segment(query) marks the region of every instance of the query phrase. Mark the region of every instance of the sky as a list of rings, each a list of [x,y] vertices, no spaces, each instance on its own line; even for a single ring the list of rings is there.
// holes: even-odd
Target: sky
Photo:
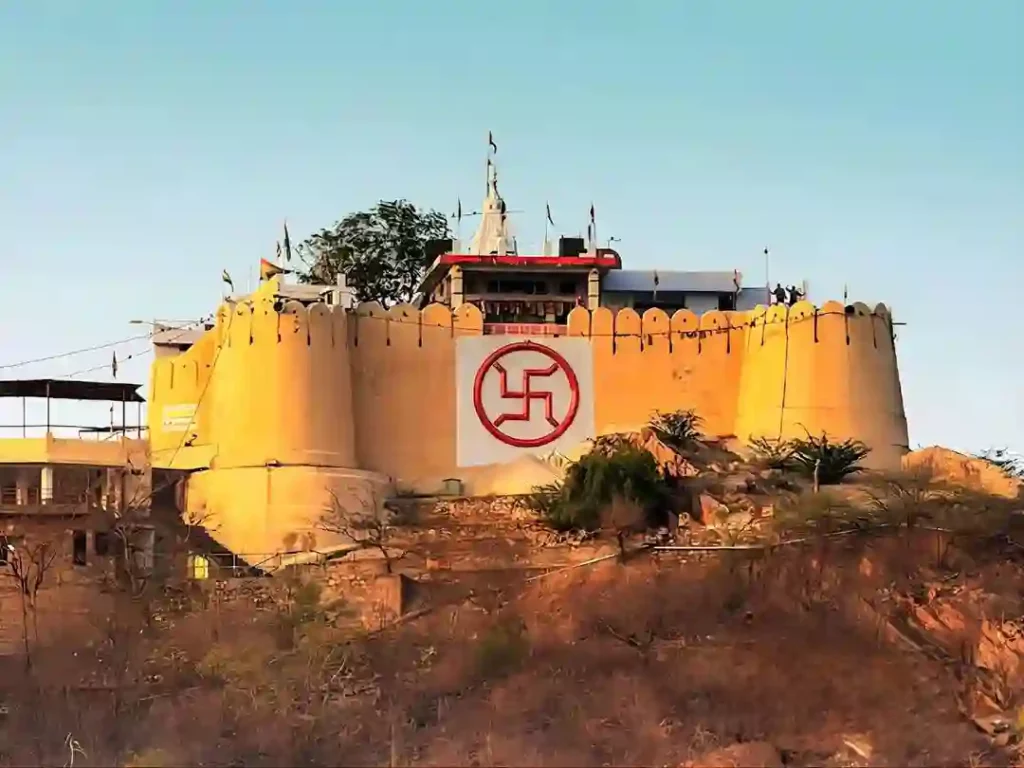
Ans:
[[[2,0],[0,8],[0,249],[5,278],[0,305],[0,377],[63,376],[97,367],[85,377],[109,378],[110,348],[17,368],[18,362],[145,334],[132,320],[196,318],[215,311],[224,268],[243,284],[262,257],[271,257],[285,217],[294,241],[384,197],[451,212],[460,197],[467,210],[483,194],[487,131],[494,131],[504,194],[516,216],[521,249],[542,239],[545,201],[560,231],[579,232],[594,202],[600,237],[613,236],[628,268],[741,270],[749,284],[764,281],[763,247],[771,250],[771,282],[809,282],[812,299],[849,298],[890,304],[900,326],[897,345],[912,446],[938,444],[971,451],[999,445],[1024,452],[1024,347],[1017,303],[1024,288],[1024,4],[1020,0],[698,1],[521,0],[517,3],[311,0]],[[146,381],[149,343],[137,338],[117,348],[121,379]],[[20,406],[0,413],[0,423],[20,422]]]

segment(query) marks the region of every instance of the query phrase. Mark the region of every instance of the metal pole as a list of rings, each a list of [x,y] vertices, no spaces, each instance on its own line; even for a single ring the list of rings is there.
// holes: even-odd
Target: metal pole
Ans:
[[[138,401],[137,406],[137,437],[141,440],[141,431],[142,407],[142,403]]]
[[[22,401],[22,407],[23,429],[23,438],[27,436],[27,398],[23,396]]]
[[[124,390],[122,390],[122,421],[121,425],[122,439],[127,439],[126,411],[126,394]]]
[[[51,419],[50,406],[50,384],[51,383],[47,382],[46,387],[46,433],[48,437],[50,433],[50,423]]]

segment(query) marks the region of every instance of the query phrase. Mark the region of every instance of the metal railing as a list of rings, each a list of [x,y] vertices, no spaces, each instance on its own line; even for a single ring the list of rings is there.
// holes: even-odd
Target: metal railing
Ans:
[[[94,439],[98,441],[117,439],[124,437],[131,439],[140,439],[148,430],[148,426],[143,424],[113,425],[51,423],[47,424],[20,423],[16,424],[0,424],[0,438],[18,437],[25,438],[39,438],[48,436],[68,438],[68,432],[79,439]],[[65,434],[57,434],[58,430],[65,432]]]

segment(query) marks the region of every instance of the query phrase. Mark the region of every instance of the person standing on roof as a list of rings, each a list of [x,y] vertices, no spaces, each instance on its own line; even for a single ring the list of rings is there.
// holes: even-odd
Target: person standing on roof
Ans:
[[[787,297],[786,289],[783,288],[779,282],[772,292],[775,300],[775,304],[781,305],[785,305]]]

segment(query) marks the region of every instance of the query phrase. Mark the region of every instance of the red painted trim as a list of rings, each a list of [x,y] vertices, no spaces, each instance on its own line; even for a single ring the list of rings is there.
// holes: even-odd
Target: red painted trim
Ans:
[[[470,264],[484,266],[523,267],[584,267],[610,269],[621,269],[621,259],[617,256],[576,256],[568,257],[546,256],[483,256],[463,254],[446,254],[439,258],[438,265],[450,266]]]
[[[500,442],[519,448],[536,448],[555,441],[565,433],[573,422],[578,410],[580,397],[579,382],[572,368],[563,356],[549,347],[528,340],[508,344],[494,350],[481,364],[475,376],[473,388],[473,404],[478,418],[486,430]],[[517,351],[534,351],[546,355],[564,372],[568,380],[571,395],[569,407],[565,416],[554,430],[538,438],[516,438],[501,432],[485,411],[482,400],[484,380],[487,374],[502,357]],[[531,403],[527,400],[525,404],[528,412]]]

